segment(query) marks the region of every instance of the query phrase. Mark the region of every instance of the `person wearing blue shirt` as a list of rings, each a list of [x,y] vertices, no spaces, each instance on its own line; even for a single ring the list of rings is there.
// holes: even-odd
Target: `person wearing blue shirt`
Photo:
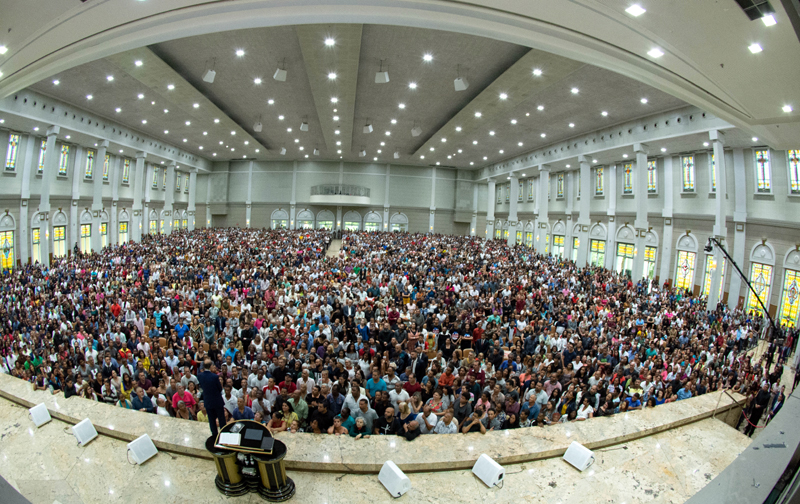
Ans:
[[[233,419],[237,421],[243,419],[254,420],[254,414],[251,408],[246,406],[244,398],[240,397],[237,401],[237,408],[233,410],[232,415]]]
[[[132,410],[143,411],[150,413],[152,413],[154,409],[151,399],[145,394],[143,389],[138,385],[135,389],[135,395],[134,393],[131,398]]]
[[[689,386],[688,381],[684,388],[680,389],[677,393],[678,399],[679,400],[687,399],[692,397],[692,394],[689,388]]]
[[[188,326],[182,321],[177,325],[175,326],[175,330],[177,334],[178,337],[182,340],[184,339],[186,334],[189,330]]]
[[[238,349],[234,348],[234,342],[230,340],[229,347],[225,352],[224,356],[227,360],[227,357],[231,357],[231,362],[235,361],[235,357],[237,352],[238,352]]]
[[[365,386],[367,394],[370,399],[374,399],[375,395],[375,392],[382,391],[387,391],[387,385],[381,377],[377,367],[373,367],[371,379],[367,381]]]

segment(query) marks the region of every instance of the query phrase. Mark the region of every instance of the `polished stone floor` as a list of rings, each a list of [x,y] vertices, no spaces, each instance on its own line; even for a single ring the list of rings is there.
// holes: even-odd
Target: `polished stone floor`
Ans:
[[[645,503],[682,503],[711,480],[748,446],[750,440],[721,421],[706,419],[689,425],[596,452],[596,462],[588,471],[580,473],[559,458],[506,466],[506,480],[503,488],[489,489],[468,470],[409,474],[413,488],[399,499],[392,499],[378,481],[377,475],[366,475],[288,471],[297,486],[297,493],[291,502],[316,504],[401,502],[526,502],[556,504],[601,502],[622,504]],[[125,442],[101,436],[83,448],[78,447],[68,424],[54,420],[37,430],[28,417],[27,410],[0,398],[0,474],[34,504],[104,503],[109,502],[158,504],[165,503],[265,502],[256,494],[229,499],[218,493],[213,482],[215,470],[211,461],[163,452],[142,466],[128,465]]]

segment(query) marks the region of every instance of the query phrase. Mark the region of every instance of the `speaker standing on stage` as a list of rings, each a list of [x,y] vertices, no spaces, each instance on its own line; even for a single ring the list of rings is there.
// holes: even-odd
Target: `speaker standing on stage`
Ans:
[[[224,406],[224,402],[222,396],[222,388],[219,377],[216,373],[216,366],[212,363],[210,359],[204,360],[204,370],[197,375],[198,380],[203,393],[204,402],[212,435],[215,439],[218,433],[217,420],[219,420],[220,427],[225,425]]]

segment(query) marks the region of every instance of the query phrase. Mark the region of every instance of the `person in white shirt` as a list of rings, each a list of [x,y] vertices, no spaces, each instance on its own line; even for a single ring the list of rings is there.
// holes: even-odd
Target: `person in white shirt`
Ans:
[[[389,394],[390,400],[392,404],[396,411],[400,411],[399,408],[399,403],[409,401],[409,396],[408,392],[403,389],[403,382],[399,381],[395,381],[395,388]]]
[[[458,423],[453,417],[452,413],[448,410],[445,414],[441,421],[438,422],[435,427],[433,432],[437,434],[456,434],[458,431]]]
[[[174,355],[174,351],[171,349],[168,350],[168,356],[164,358],[166,362],[170,369],[174,370],[178,365],[179,361],[179,359]]]
[[[251,374],[248,378],[248,388],[256,387],[258,390],[262,390],[268,383],[268,379],[264,375],[264,368],[259,368],[256,374]]]
[[[297,380],[296,384],[298,389],[304,387],[307,391],[311,391],[315,385],[315,382],[313,378],[310,378],[308,369],[305,366],[302,371],[301,377]]]
[[[433,432],[438,424],[438,418],[436,414],[431,411],[431,406],[426,404],[423,408],[423,412],[417,415],[417,420],[419,424],[421,433],[424,434],[429,434]]]

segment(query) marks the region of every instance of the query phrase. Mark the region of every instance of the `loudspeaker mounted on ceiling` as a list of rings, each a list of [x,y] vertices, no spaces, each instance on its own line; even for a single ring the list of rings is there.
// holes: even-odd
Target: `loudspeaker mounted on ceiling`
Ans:
[[[263,128],[263,126],[261,122],[257,122],[254,124],[254,128],[253,128],[255,132],[261,132]]]
[[[301,124],[300,129],[301,131],[306,132],[309,130],[309,126],[307,122],[305,121],[304,120]]]
[[[469,84],[466,78],[464,77],[457,77],[454,81],[454,85],[455,91],[462,91],[466,90],[469,86]]]
[[[422,131],[420,127],[418,126],[414,126],[411,131],[412,136],[415,137],[419,136],[420,135]]]
[[[373,126],[370,124],[366,124],[363,128],[363,133],[368,134],[373,132]]]
[[[287,78],[287,71],[283,69],[279,68],[278,68],[274,74],[273,77],[274,80],[282,82],[285,82]]]
[[[202,80],[209,83],[213,83],[216,75],[216,71],[208,69],[203,76]]]
[[[280,151],[281,156],[282,155],[285,155],[286,153],[287,152],[285,147],[282,147]]]
[[[389,76],[388,71],[383,71],[382,65],[384,60],[381,60],[380,65],[380,69],[375,75],[375,84],[381,84],[388,83],[390,79],[389,80]]]
[[[395,151],[393,156],[395,160],[400,158],[400,153],[397,151]]]
[[[363,149],[359,152],[359,157],[365,157],[366,155],[366,151],[367,150]]]
[[[316,156],[318,156],[320,151],[318,150],[320,149],[316,148],[313,150],[313,154]]]

